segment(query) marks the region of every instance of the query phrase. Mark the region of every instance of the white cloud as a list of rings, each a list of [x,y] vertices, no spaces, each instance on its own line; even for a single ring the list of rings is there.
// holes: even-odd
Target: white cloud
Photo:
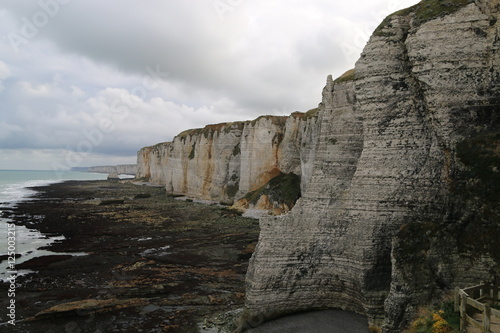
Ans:
[[[79,87],[77,86],[72,85],[71,88],[71,96],[75,98],[76,99],[80,99],[85,97],[86,95],[87,97],[87,93]]]
[[[11,73],[9,68],[8,68],[7,64],[0,60],[0,80],[2,80],[10,76]]]
[[[32,97],[49,97],[54,94],[57,93],[57,88],[47,83],[45,84],[33,84],[29,82],[19,82],[19,87],[22,91],[25,94]]]
[[[11,72],[8,66],[4,62],[0,60],[0,92],[2,92],[5,88],[3,81],[11,75]]]

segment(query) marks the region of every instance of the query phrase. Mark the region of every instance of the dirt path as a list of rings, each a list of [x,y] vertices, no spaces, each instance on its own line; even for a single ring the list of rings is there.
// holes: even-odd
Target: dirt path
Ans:
[[[267,323],[260,327],[248,331],[248,333],[336,333],[368,333],[368,323],[366,317],[354,313],[337,310],[325,310],[294,315],[281,318]]]

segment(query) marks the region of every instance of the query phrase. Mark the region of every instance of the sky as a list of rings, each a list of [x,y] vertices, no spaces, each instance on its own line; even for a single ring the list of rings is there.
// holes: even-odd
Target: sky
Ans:
[[[52,0],[0,1],[0,169],[64,170],[73,167],[136,163],[136,151],[142,147],[168,141],[181,131],[216,123],[254,119],[260,115],[287,115],[296,111],[305,111],[318,106],[328,73],[336,77],[353,67],[373,31],[385,16],[397,10],[416,4],[417,0],[361,0],[355,1],[309,0],[184,0],[180,1],[150,0]]]

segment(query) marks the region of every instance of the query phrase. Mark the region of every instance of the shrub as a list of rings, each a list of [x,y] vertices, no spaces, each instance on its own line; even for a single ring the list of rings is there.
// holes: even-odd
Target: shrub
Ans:
[[[419,316],[411,323],[410,327],[405,333],[445,333],[458,332],[459,328],[459,313],[454,312],[453,301],[449,301],[439,305],[439,306],[432,310],[426,308],[422,308],[419,313]]]

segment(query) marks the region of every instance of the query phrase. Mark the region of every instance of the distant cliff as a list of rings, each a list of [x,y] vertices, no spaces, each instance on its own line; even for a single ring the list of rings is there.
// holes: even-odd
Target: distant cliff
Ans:
[[[500,26],[498,22],[499,1],[439,1],[429,0],[389,16],[374,33],[353,70],[335,81],[328,78],[319,112],[319,137],[314,156],[312,173],[302,197],[290,213],[284,216],[262,218],[260,239],[247,274],[247,317],[257,322],[289,313],[313,309],[345,308],[367,315],[372,325],[383,327],[383,332],[401,332],[420,305],[432,303],[454,287],[500,280],[500,220],[499,216],[500,180],[500,122],[498,116],[500,105]]]
[[[89,172],[102,173],[106,173],[110,174],[113,173],[118,174],[135,175],[137,171],[137,165],[135,164],[129,164],[127,165],[105,166],[96,166],[90,167],[86,170]]]
[[[302,178],[303,188],[312,174],[312,156],[317,124],[316,109],[306,113],[297,112],[288,117],[282,116],[263,116],[251,121],[228,123],[209,125],[204,128],[184,131],[175,137],[173,141],[143,148],[138,153],[138,163],[137,178],[147,178],[150,182],[165,185],[168,192],[188,195],[210,200],[232,203],[236,200],[239,207],[247,208],[251,206],[280,212],[289,210],[296,200],[285,200],[279,196],[287,194],[280,191],[279,195],[272,199],[272,193],[266,193],[265,188],[272,179],[290,180],[285,175],[295,175]],[[290,190],[300,194],[300,179]]]
[[[377,28],[353,69],[336,80],[328,77],[319,108],[306,114],[297,113],[287,117],[264,116],[253,121],[213,125],[179,134],[172,142],[144,148],[138,154],[138,176],[166,186],[167,190],[209,199],[284,211],[285,199],[300,175],[301,196],[289,214],[260,219],[261,234],[247,274],[246,310],[242,322],[256,323],[290,313],[314,309],[344,308],[366,315],[372,325],[381,327],[383,332],[400,333],[421,305],[432,303],[455,287],[500,280],[500,123],[497,112],[500,107],[499,0],[425,0],[417,5],[389,16]]]

